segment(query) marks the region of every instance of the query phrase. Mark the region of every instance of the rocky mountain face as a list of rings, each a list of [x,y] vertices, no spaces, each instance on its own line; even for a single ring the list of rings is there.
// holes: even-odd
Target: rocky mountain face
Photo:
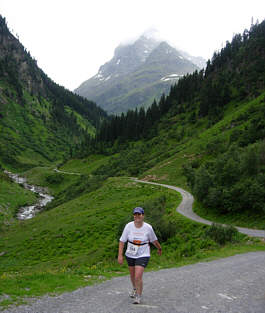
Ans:
[[[142,106],[147,107],[152,103],[154,99],[169,91],[171,85],[175,83],[182,76],[200,69],[204,64],[204,60],[199,57],[197,58],[190,56],[186,53],[177,50],[164,41],[160,41],[143,35],[131,45],[120,45],[115,50],[114,57],[108,62],[101,66],[97,74],[80,85],[75,91],[77,94],[94,101],[107,112],[117,114]]]

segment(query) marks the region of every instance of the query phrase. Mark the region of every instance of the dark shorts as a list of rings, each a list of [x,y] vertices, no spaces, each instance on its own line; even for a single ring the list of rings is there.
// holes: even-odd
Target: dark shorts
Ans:
[[[149,261],[150,257],[145,257],[135,258],[131,258],[126,256],[126,261],[127,259],[128,266],[141,266],[145,268],[147,265]]]

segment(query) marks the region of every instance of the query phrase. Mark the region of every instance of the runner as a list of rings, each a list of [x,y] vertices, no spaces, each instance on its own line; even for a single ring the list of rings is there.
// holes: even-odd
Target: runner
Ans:
[[[129,295],[134,299],[133,304],[140,304],[141,300],[143,287],[143,283],[142,278],[144,270],[147,265],[150,258],[150,241],[158,250],[158,254],[161,255],[162,251],[160,243],[159,243],[152,227],[150,224],[144,222],[144,209],[140,207],[137,207],[133,210],[134,220],[126,225],[120,238],[119,246],[118,263],[123,265],[123,255],[124,245],[127,241],[127,249],[125,253],[126,258],[129,268],[131,282],[133,286],[133,290]]]

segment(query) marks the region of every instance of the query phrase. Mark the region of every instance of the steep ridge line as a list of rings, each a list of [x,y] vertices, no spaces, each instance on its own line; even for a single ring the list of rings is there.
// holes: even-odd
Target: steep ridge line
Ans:
[[[178,187],[173,186],[169,185],[152,182],[141,180],[139,180],[134,178],[132,179],[136,182],[149,184],[156,185],[171,189],[176,191],[180,193],[182,197],[182,201],[176,210],[181,214],[186,217],[197,222],[209,225],[211,225],[213,222],[200,217],[195,213],[193,212],[192,207],[194,200],[193,196],[188,192]],[[239,227],[236,227],[238,231],[249,236],[254,237],[258,237],[265,238],[265,231],[263,230],[258,230]]]

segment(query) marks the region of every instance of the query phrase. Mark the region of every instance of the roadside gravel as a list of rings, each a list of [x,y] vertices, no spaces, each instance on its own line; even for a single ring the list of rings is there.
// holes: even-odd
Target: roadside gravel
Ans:
[[[130,288],[129,277],[125,276],[112,279],[99,285],[82,288],[70,293],[66,293],[55,297],[45,296],[37,300],[32,300],[30,305],[9,308],[1,313],[265,313],[265,252],[254,252],[230,257],[209,262],[204,262],[178,268],[166,269],[155,272],[145,272],[144,277],[144,291],[142,304],[134,305],[128,295]]]

